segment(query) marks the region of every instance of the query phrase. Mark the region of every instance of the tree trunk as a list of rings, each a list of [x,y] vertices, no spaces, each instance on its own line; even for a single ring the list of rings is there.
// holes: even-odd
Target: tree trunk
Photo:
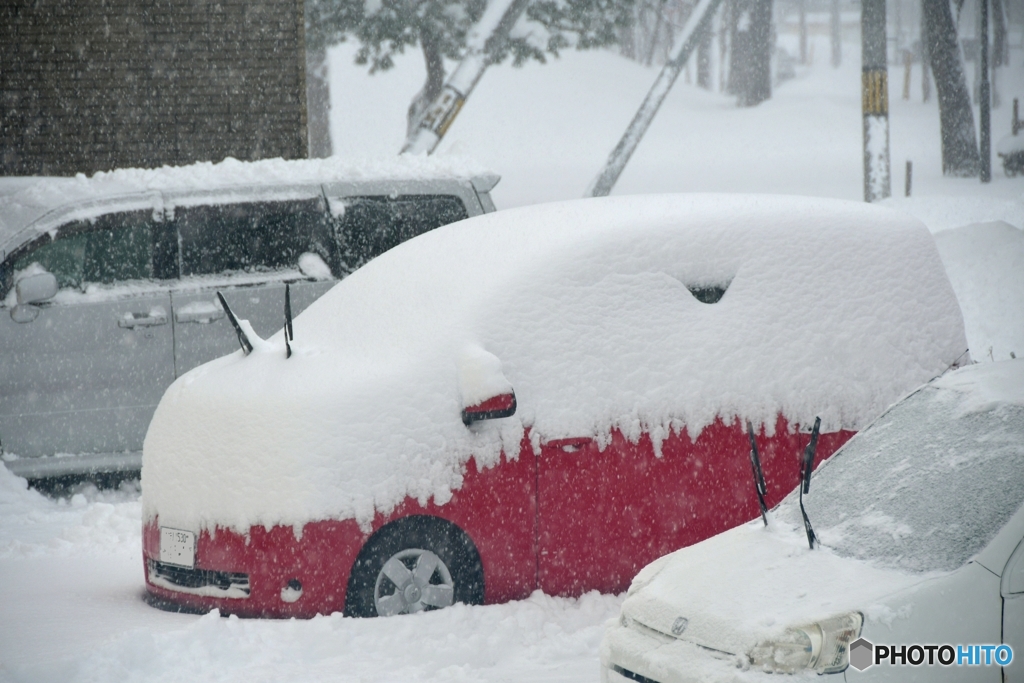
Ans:
[[[728,59],[728,78],[725,92],[737,95],[745,78],[744,70],[747,56],[745,44],[739,44],[738,40],[739,30],[739,20],[742,13],[741,4],[746,0],[731,0],[728,4],[728,48],[729,52]]]
[[[930,52],[928,46],[927,33],[926,6],[930,0],[921,0],[922,4],[920,35],[921,33],[921,59],[922,81],[922,101],[927,103],[930,99],[931,91],[931,79],[929,66],[930,62]]]
[[[993,48],[991,61],[992,107],[997,109],[1001,104],[1000,92],[997,86],[997,67],[1009,65],[1008,48],[1007,23],[1003,0],[992,0]]]
[[[807,47],[808,49],[808,32],[806,16],[806,0],[799,0],[798,4],[799,24],[799,57],[801,65],[806,65],[808,60]]]
[[[306,56],[306,91],[308,145],[310,158],[326,158],[332,155],[332,145],[330,135],[330,99],[326,53],[326,48],[321,47],[317,49],[308,50]]]
[[[444,84],[445,76],[443,57],[436,37],[427,30],[421,28],[420,37],[420,44],[424,54],[427,76],[423,87],[412,100],[407,115],[407,137],[411,138],[424,111],[439,95]]]
[[[941,138],[944,175],[960,177],[973,177],[979,174],[979,155],[969,88],[965,77],[963,60],[950,4],[945,0],[934,0],[923,2],[929,54],[940,107]]]
[[[697,82],[698,86],[706,89],[711,89],[711,58],[713,31],[713,27],[710,23],[702,35],[697,50]]]
[[[830,21],[831,53],[831,64],[834,68],[840,66],[842,61],[841,28],[841,24],[840,5],[839,0],[832,0],[831,4]],[[929,0],[922,0],[926,2]]]
[[[743,106],[754,106],[771,97],[771,36],[772,0],[737,0],[733,6],[734,17],[730,77],[730,90],[738,95],[738,105]]]

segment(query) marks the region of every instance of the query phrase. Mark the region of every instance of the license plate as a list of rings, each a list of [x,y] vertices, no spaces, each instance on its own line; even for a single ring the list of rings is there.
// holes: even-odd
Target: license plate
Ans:
[[[190,531],[160,527],[160,562],[194,569],[195,560],[196,534]]]

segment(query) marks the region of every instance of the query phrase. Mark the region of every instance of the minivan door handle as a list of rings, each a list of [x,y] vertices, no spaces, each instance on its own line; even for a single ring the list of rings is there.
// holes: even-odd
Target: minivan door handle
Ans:
[[[122,315],[118,322],[119,327],[126,328],[149,327],[163,325],[168,322],[167,311],[162,307],[158,306],[151,309],[147,312],[129,312]]]
[[[206,308],[199,308],[191,310],[187,308],[175,312],[175,321],[178,323],[189,323],[208,324],[225,317],[224,311],[218,307],[212,307]]]

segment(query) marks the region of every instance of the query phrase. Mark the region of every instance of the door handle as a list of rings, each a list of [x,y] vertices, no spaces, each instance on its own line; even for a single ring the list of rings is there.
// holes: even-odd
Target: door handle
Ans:
[[[132,329],[139,327],[149,327],[163,325],[168,322],[168,318],[165,308],[157,306],[151,309],[147,312],[129,312],[122,315],[118,322],[119,327]]]
[[[175,321],[178,323],[189,323],[208,324],[225,317],[224,311],[220,308],[211,305],[209,308],[198,308],[190,310],[187,306],[181,310],[175,311]]]

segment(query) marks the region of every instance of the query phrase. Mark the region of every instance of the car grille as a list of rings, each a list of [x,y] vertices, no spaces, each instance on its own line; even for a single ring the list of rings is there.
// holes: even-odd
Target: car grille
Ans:
[[[615,672],[624,677],[638,683],[657,683],[659,682],[641,675],[616,665],[613,665],[612,668]]]
[[[147,563],[149,580],[151,584],[175,591],[212,597],[241,598],[248,598],[250,593],[249,575],[244,573],[210,570],[197,568],[193,569],[172,565],[149,559]]]

